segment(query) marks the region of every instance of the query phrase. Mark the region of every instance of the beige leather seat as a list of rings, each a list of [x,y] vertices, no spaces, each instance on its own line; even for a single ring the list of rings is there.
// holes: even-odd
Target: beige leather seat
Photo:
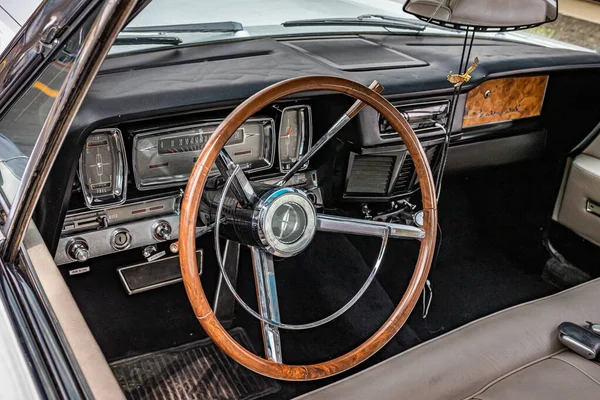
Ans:
[[[584,325],[586,320],[600,322],[600,278],[549,297],[516,306],[478,320],[416,347],[346,379],[303,396],[303,400],[362,399],[376,400],[397,399],[476,399],[483,400],[516,399],[600,399],[600,364],[586,359],[565,349],[557,339],[557,326],[565,320]]]

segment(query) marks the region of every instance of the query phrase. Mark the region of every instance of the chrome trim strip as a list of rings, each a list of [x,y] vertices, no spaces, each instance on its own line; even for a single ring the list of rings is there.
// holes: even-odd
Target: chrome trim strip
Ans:
[[[166,214],[179,214],[179,207],[182,194],[178,194],[166,197],[159,197],[125,204],[119,207],[109,208],[105,210],[88,210],[80,212],[68,213],[64,221],[61,236],[70,236],[77,232],[81,232],[100,229],[134,221],[151,218],[157,218]],[[79,226],[80,222],[95,221],[95,220],[106,221],[104,228],[101,223],[91,224],[89,229]]]
[[[422,229],[408,225],[375,221],[363,220],[338,216],[321,214],[317,214],[317,231],[362,235],[381,237],[388,234],[390,238],[411,239],[424,239],[425,233]]]
[[[78,363],[72,349],[53,309],[51,306],[50,301],[42,285],[37,272],[30,257],[26,241],[20,245],[21,250],[20,255],[22,261],[26,266],[24,270],[32,290],[36,295],[48,316],[47,320],[56,333],[57,337],[63,348],[66,357],[74,370],[75,368],[77,379],[85,392],[91,394],[91,390],[85,381],[83,373]],[[29,232],[28,235],[37,236],[41,242],[42,238],[34,223],[28,228]]]
[[[273,320],[279,322],[280,318],[277,292],[273,260],[272,255],[256,247],[251,247],[252,261],[255,274],[257,296],[260,314],[265,317]],[[261,321],[262,331],[265,348],[265,355],[267,359],[278,363],[282,363],[282,353],[280,337],[277,327]]]

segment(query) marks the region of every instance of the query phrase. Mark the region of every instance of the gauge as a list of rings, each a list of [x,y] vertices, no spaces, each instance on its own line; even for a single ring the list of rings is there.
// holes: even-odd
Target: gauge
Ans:
[[[85,146],[80,157],[78,172],[86,204],[90,208],[124,203],[126,195],[126,188],[125,184],[127,171],[123,142],[121,132],[116,129],[94,131],[86,140]]]
[[[220,121],[214,121],[180,127],[138,132],[133,141],[133,169],[137,188],[141,190],[146,190],[154,188],[180,185],[188,180],[190,173],[197,158],[206,143],[219,125]],[[247,121],[235,132],[225,146],[232,159],[243,169],[250,172],[270,168],[273,163],[273,145],[274,137],[273,133],[274,120],[265,118],[255,118]],[[211,173],[218,173],[215,167]]]
[[[305,105],[295,106],[285,108],[282,112],[281,122],[279,132],[279,154],[280,170],[283,172],[289,170],[309,148],[312,130],[311,111],[310,107]],[[302,167],[306,168],[307,164]]]
[[[182,134],[161,139],[158,140],[158,154],[171,154],[191,151],[194,152],[199,152],[214,130],[205,128],[206,129],[198,128],[198,133],[186,134]],[[232,136],[228,142],[228,145],[233,145],[243,143],[245,134],[244,133],[244,129],[238,129]]]

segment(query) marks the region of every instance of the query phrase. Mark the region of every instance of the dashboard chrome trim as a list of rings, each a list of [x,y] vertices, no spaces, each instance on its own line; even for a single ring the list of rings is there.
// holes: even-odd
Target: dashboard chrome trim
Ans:
[[[88,243],[89,249],[89,259],[109,254],[117,253],[126,249],[117,251],[111,244],[111,240],[115,231],[124,229],[128,231],[131,236],[131,241],[127,248],[136,248],[158,243],[160,242],[153,237],[152,227],[157,219],[144,219],[146,220],[136,221],[130,223],[104,229],[85,232],[80,232],[72,236],[62,237],[59,241],[56,253],[54,259],[57,265],[69,264],[73,262],[66,252],[68,242],[75,236],[84,240]],[[179,215],[174,214],[160,217],[169,223],[172,228],[171,238],[174,240],[178,238],[179,228]]]
[[[166,214],[178,214],[182,195],[182,193],[170,196],[143,200],[103,210],[93,210],[67,214],[63,224],[61,235],[71,235],[77,232],[96,230],[118,225],[136,220],[151,218],[156,218]]]
[[[207,126],[217,125],[221,123],[224,119],[205,119],[192,124],[188,124],[179,126],[172,126],[161,128],[154,128],[147,130],[132,132],[134,135],[132,146],[132,162],[134,179],[137,189],[143,191],[184,185],[187,181],[189,177],[189,173],[182,175],[164,177],[163,180],[167,182],[156,181],[152,183],[142,183],[139,171],[138,161],[135,153],[138,141],[144,138],[154,136],[161,133],[166,135],[170,132]],[[263,123],[269,130],[268,141],[264,140],[264,135],[262,142],[263,149],[268,159],[264,159],[265,165],[259,167],[251,168],[250,163],[239,165],[243,170],[248,173],[256,172],[269,169],[273,167],[275,160],[275,153],[277,141],[276,135],[278,135],[275,122],[273,118],[261,117],[247,119],[244,123],[250,123],[254,122]]]
[[[448,99],[434,99],[417,102],[392,102],[392,104],[403,116],[420,139],[438,135],[447,128],[450,123],[449,118],[451,103]],[[391,131],[385,131],[383,128],[381,115],[377,112],[377,118],[379,126],[379,136],[385,143],[402,141],[397,132]],[[443,118],[443,124],[438,121],[440,115],[445,115]],[[425,122],[430,123],[425,126],[419,126]]]

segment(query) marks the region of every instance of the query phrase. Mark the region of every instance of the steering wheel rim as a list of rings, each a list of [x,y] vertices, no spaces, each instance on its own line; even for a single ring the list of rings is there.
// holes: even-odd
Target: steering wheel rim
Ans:
[[[434,254],[437,225],[437,207],[434,181],[426,156],[417,137],[401,114],[383,97],[374,91],[355,82],[343,78],[320,76],[310,76],[291,79],[274,84],[253,95],[237,107],[217,128],[206,144],[193,167],[181,205],[179,236],[180,262],[184,285],[195,315],[206,332],[225,353],[242,365],[260,374],[281,380],[311,380],[325,378],[345,371],[364,361],[384,346],[403,326],[417,302],[425,284]],[[388,319],[370,338],[354,349],[332,360],[310,365],[290,365],[267,360],[247,350],[230,336],[217,319],[204,292],[198,272],[196,257],[195,232],[200,200],[210,171],[220,152],[233,134],[247,119],[266,106],[284,97],[307,91],[320,91],[325,90],[341,93],[362,101],[379,112],[400,135],[414,163],[420,186],[423,208],[423,226],[424,236],[420,241],[419,254],[412,277],[402,298]]]

